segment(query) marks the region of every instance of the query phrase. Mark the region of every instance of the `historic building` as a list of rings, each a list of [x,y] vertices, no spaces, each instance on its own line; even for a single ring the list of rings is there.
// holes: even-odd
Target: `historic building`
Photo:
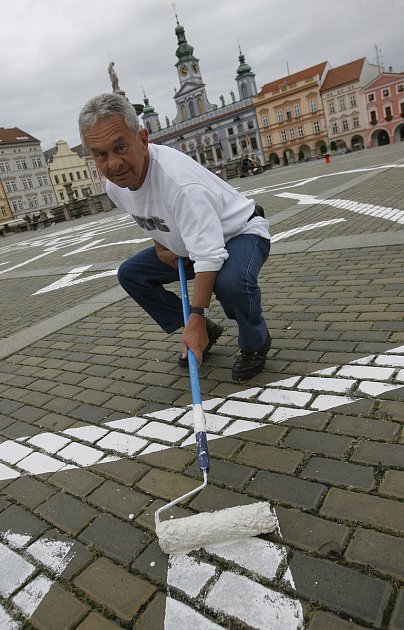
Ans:
[[[84,159],[87,165],[90,176],[91,177],[95,194],[100,194],[105,192],[106,186],[106,179],[96,166],[95,161],[91,154],[84,148],[82,144],[76,145],[78,146],[71,147],[71,150]]]
[[[365,57],[329,70],[320,90],[323,102],[326,123],[331,151],[346,147],[352,150],[358,150],[365,148],[368,123],[365,106],[360,91],[362,87],[379,74],[379,66],[369,64]]]
[[[80,199],[96,194],[96,190],[90,169],[85,159],[81,157],[74,151],[70,148],[65,140],[60,140],[56,143],[56,147],[48,150],[44,153],[46,158],[50,176],[55,190],[58,205],[68,202],[68,191],[70,187],[75,198]]]
[[[194,49],[186,40],[184,27],[180,25],[177,18],[176,34],[178,43],[176,54],[178,60],[176,64],[180,86],[174,97],[177,113],[173,121],[165,120],[166,126],[162,128],[157,114],[145,94],[143,116],[144,126],[148,129],[151,142],[171,146],[185,153],[208,168],[215,170],[224,163],[242,159],[242,155],[253,154],[262,162],[264,157],[261,144],[253,99],[257,92],[255,77],[240,48],[239,55],[239,65],[235,76],[237,94],[230,92],[230,102],[226,104],[224,96],[220,96],[221,106],[211,103],[208,98],[202,76],[199,60],[194,54]]]
[[[313,157],[318,156],[327,151],[328,141],[326,124],[320,92],[321,87],[330,67],[328,62],[324,62],[301,71],[281,78],[264,85],[261,90],[253,100],[256,108],[262,145],[264,149],[265,162],[273,166],[279,164],[283,165]]]
[[[1,231],[1,226],[13,219],[13,217],[8,201],[7,197],[0,179],[0,229]]]
[[[28,215],[39,214],[55,205],[55,193],[49,177],[46,161],[40,145],[40,141],[20,129],[16,128],[0,128],[0,178],[11,210],[15,218],[20,218]]]
[[[372,147],[384,145],[391,143],[396,143],[404,140],[404,73],[383,72],[362,88],[361,92],[363,96],[365,104],[368,123],[367,138],[366,147]]]

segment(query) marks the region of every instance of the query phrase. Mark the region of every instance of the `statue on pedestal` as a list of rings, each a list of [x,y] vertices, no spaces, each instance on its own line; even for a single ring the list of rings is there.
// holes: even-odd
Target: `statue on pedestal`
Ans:
[[[233,103],[235,103],[235,95],[233,91],[231,91],[230,94],[231,98]]]
[[[111,81],[113,92],[119,92],[121,91],[118,83],[118,77],[115,71],[114,67],[114,63],[115,62],[111,61],[108,67],[108,71]]]
[[[220,95],[219,97],[221,102],[221,106],[224,107],[225,105],[225,100],[223,95]]]

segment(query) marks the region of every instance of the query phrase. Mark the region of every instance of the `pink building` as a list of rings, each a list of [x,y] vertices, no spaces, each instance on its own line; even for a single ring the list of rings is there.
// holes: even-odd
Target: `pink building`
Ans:
[[[368,117],[367,144],[368,148],[404,141],[404,73],[384,72],[367,84],[361,91],[363,95]]]

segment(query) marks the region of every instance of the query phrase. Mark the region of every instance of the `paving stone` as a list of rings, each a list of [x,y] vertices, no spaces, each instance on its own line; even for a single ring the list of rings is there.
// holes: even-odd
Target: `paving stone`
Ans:
[[[91,492],[103,482],[102,478],[87,470],[83,469],[70,469],[72,470],[67,470],[56,473],[49,478],[49,482],[76,496],[83,497]]]
[[[363,418],[352,416],[336,415],[327,427],[328,432],[353,436],[361,436],[381,440],[392,441],[397,434],[400,428],[399,423],[385,421],[379,419]]]
[[[93,557],[89,550],[84,547],[81,543],[62,534],[58,530],[54,529],[48,531],[40,538],[30,545],[27,549],[27,554],[43,565],[56,576],[68,580],[70,579],[92,561]]]
[[[209,480],[213,482],[218,482],[232,488],[240,489],[250,480],[256,469],[226,461],[210,458]],[[196,461],[191,467],[187,468],[186,473],[200,478],[201,474]]]
[[[18,439],[22,437],[31,436],[36,435],[39,431],[39,429],[25,422],[19,421],[12,423],[3,430],[3,434],[7,437],[14,439]]]
[[[4,598],[8,597],[22,585],[34,572],[36,570],[34,566],[6,546],[0,543],[0,562],[2,570],[0,572],[0,593]]]
[[[397,598],[394,609],[391,619],[389,627],[390,630],[403,630],[404,626],[404,588],[401,588],[398,593],[398,597]]]
[[[97,424],[104,421],[111,415],[111,411],[104,408],[100,408],[95,406],[83,404],[77,407],[70,412],[70,415],[74,418],[85,421],[91,423]]]
[[[379,571],[384,574],[389,574],[400,580],[404,580],[404,539],[391,536],[370,530],[358,528],[355,533],[345,553],[345,558],[350,562],[355,562],[362,565],[371,567]]]
[[[266,444],[271,445],[277,445],[281,440],[283,436],[287,433],[287,429],[283,427],[276,425],[268,425],[260,428],[242,432],[235,434],[242,439],[248,442],[254,442]]]
[[[240,505],[247,505],[255,502],[257,500],[244,494],[240,494],[226,489],[219,488],[213,485],[208,485],[203,492],[199,492],[190,503],[190,507],[200,512],[211,512]]]
[[[295,552],[289,566],[294,581],[297,594],[327,607],[334,611],[343,613],[379,627],[381,626],[383,615],[392,592],[392,586],[377,578],[362,574],[351,569],[326,560],[311,557],[299,552]]]
[[[89,611],[89,607],[59,585],[54,584],[36,608],[29,620],[32,625],[39,630],[69,630],[75,626]]]
[[[326,483],[336,485],[342,485],[369,491],[375,487],[376,483],[373,468],[365,466],[359,466],[345,462],[341,462],[330,459],[326,459],[313,456],[303,469],[299,475],[303,478],[307,478]]]
[[[100,614],[96,612],[91,612],[81,624],[77,626],[77,630],[115,630],[123,627],[114,623],[105,617]]]
[[[318,431],[323,431],[329,422],[330,422],[332,415],[324,412],[316,412],[301,416],[291,417],[285,420],[283,424],[290,427],[294,427],[304,429],[308,429]]]
[[[148,605],[145,611],[137,618],[135,626],[137,630],[164,630],[166,610],[166,601],[167,597],[165,593],[157,592],[154,598]]]
[[[23,546],[31,540],[42,534],[47,528],[46,524],[38,518],[34,516],[28,511],[17,505],[11,505],[0,513],[0,532],[3,538],[8,541],[11,546],[19,548]]]
[[[362,441],[354,450],[351,456],[352,461],[377,465],[403,467],[404,465],[404,445],[380,443],[381,442],[368,442]]]
[[[156,496],[161,497],[170,501],[175,498],[186,493],[194,488],[198,485],[195,480],[172,472],[154,469],[150,471],[136,484],[139,489],[156,497]]]
[[[350,621],[347,621],[330,613],[322,611],[316,611],[313,616],[312,620],[309,627],[309,630],[324,630],[328,629],[333,630],[359,630],[369,626],[359,625]]]
[[[63,493],[57,493],[47,501],[37,508],[35,512],[56,526],[71,535],[75,535],[85,527],[97,515],[96,511],[84,503],[79,501],[68,495]]]
[[[50,413],[45,415],[40,419],[36,423],[37,426],[44,429],[48,429],[56,431],[62,431],[74,424],[74,419],[57,413]],[[77,403],[74,403],[71,408],[74,409],[77,405]]]
[[[166,505],[167,501],[158,499],[150,503],[140,515],[135,520],[136,523],[142,527],[154,532],[155,530],[155,512],[160,508]],[[168,509],[161,514],[161,521],[173,518],[180,518],[190,516],[194,514],[191,510],[185,509],[179,506],[175,506],[172,508]]]
[[[280,531],[280,541],[311,551],[323,556],[330,554],[340,554],[343,549],[350,534],[349,528],[343,525],[302,512],[295,510],[286,509],[278,506],[276,512],[278,518]]]
[[[155,541],[147,547],[136,559],[132,565],[132,568],[153,582],[159,582],[164,585],[167,585],[168,554],[163,553],[158,542]]]
[[[142,493],[111,481],[105,481],[102,486],[96,489],[92,494],[87,497],[89,502],[104,510],[121,517],[127,519],[130,513],[136,516],[146,507],[150,500],[149,497]]]
[[[0,497],[0,512],[7,508],[10,504],[10,502]]]
[[[366,523],[373,526],[394,531],[400,533],[404,533],[404,504],[375,496],[356,492],[347,491],[335,488],[331,488],[327,494],[320,510],[320,515],[324,516],[361,524]]]
[[[269,446],[263,446],[256,444],[246,444],[244,448],[236,455],[235,460],[240,463],[252,466],[259,469],[272,470],[283,473],[293,473],[303,460],[304,456],[301,452],[295,450],[291,450]]]
[[[127,485],[131,485],[140,479],[149,471],[150,467],[145,464],[140,462],[123,458],[118,460],[110,462],[95,464],[97,465],[92,466],[92,470],[103,475],[103,476],[108,477]]]
[[[380,484],[379,489],[379,494],[383,494],[395,497],[400,499],[404,499],[404,472],[389,470],[385,474]]]
[[[181,448],[170,448],[145,455],[140,455],[141,460],[152,466],[156,466],[179,472],[183,470],[187,466],[195,459],[195,455]]]
[[[352,443],[351,439],[344,437],[304,430],[305,429],[292,429],[283,442],[283,446],[291,448],[296,448],[331,457],[342,457]]]
[[[247,491],[257,494],[266,499],[292,506],[310,510],[314,510],[318,505],[327,489],[325,485],[294,478],[288,475],[284,475],[263,471],[259,471],[247,488]]]
[[[17,479],[7,486],[6,494],[22,504],[32,509],[33,509],[48,499],[54,494],[54,490],[35,478],[24,476]]]
[[[97,518],[80,534],[79,539],[91,545],[102,552],[107,556],[123,564],[127,564],[133,560],[144,548],[149,543],[149,536],[144,532],[132,526],[129,520],[127,524],[110,515],[103,514]]]
[[[75,579],[75,585],[89,595],[94,601],[110,610],[124,621],[130,621],[132,618],[153,594],[156,590],[154,586],[143,580],[114,565],[111,561],[101,558],[96,561]]]
[[[243,443],[242,441],[236,438],[232,437],[228,437],[214,440],[209,443],[209,452],[212,457],[225,458],[230,458],[239,450]]]

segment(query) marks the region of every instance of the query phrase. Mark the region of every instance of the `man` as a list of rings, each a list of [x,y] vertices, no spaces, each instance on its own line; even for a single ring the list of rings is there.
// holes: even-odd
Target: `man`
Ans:
[[[261,294],[257,281],[258,274],[269,253],[270,246],[268,223],[255,209],[254,201],[246,198],[222,180],[190,158],[170,147],[148,144],[147,130],[140,127],[135,111],[125,98],[116,94],[103,94],[90,100],[80,112],[79,125],[82,142],[91,153],[97,166],[107,179],[107,193],[116,206],[130,214],[141,228],[154,240],[154,247],[145,249],[122,264],[118,272],[119,282],[128,294],[169,334],[183,326],[181,299],[172,292],[166,290],[163,285],[178,280],[177,258],[182,257],[186,262],[187,279],[195,279],[189,320],[182,333],[182,352],[178,363],[186,367],[188,347],[195,353],[199,366],[224,329],[207,318],[211,297],[214,292],[227,317],[237,321],[239,332],[238,341],[240,353],[232,369],[233,380],[245,381],[263,370],[271,339],[262,313]]]

